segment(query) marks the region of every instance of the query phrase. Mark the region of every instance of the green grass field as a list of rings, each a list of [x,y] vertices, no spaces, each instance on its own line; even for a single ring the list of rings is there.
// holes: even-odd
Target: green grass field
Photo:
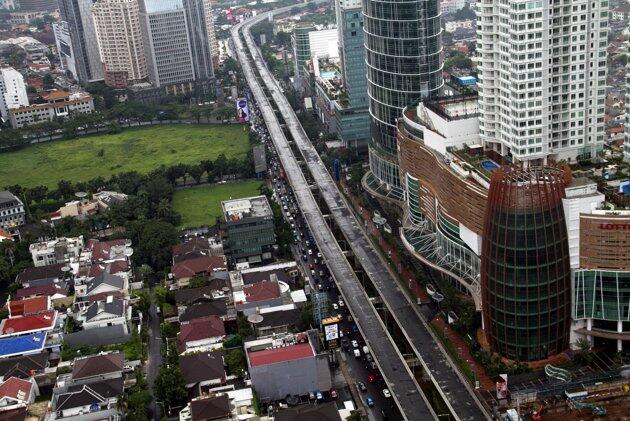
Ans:
[[[0,186],[19,184],[26,187],[42,185],[54,187],[61,178],[71,182],[86,181],[99,176],[107,178],[113,174],[135,170],[141,173],[146,173],[161,165],[171,165],[179,163],[193,164],[206,159],[212,160],[222,153],[227,157],[245,157],[249,149],[248,134],[241,126],[221,125],[169,125],[127,129],[117,134],[94,135],[68,140],[61,140],[34,145],[17,151],[0,154]]]
[[[204,226],[211,226],[215,224],[216,218],[221,216],[221,201],[259,195],[259,189],[263,182],[257,180],[239,181],[238,182],[195,187],[188,189],[175,191],[173,198],[173,209],[183,217],[179,228],[192,228]]]

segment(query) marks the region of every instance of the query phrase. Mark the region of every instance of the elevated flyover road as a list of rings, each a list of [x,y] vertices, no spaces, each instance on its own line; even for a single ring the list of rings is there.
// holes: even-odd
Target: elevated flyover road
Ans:
[[[295,157],[271,104],[257,78],[238,33],[243,24],[242,23],[232,29],[232,37],[238,57],[253,95],[262,114],[289,182],[293,189],[297,203],[328,266],[350,311],[374,358],[403,417],[407,420],[427,420],[438,419],[382,322],[328,226],[318,206],[310,188]],[[264,65],[259,57],[255,59],[258,65]],[[266,18],[262,16],[248,22]]]

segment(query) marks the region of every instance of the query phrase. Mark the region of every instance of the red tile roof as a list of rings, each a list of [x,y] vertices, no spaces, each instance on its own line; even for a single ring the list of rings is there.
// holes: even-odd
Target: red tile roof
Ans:
[[[219,317],[212,314],[211,316],[195,319],[186,324],[180,325],[180,332],[177,337],[178,341],[178,350],[179,348],[181,353],[185,348],[185,343],[216,337],[225,336],[225,329],[223,320]]]
[[[0,385],[0,397],[10,397],[16,399],[27,401],[30,395],[32,384],[30,381],[24,380],[14,377],[10,377]]]
[[[215,270],[225,269],[226,265],[223,256],[203,256],[179,262],[174,265],[173,266],[171,271],[176,279],[188,278],[192,277],[196,274],[209,273]]]
[[[264,301],[280,297],[280,289],[277,281],[264,281],[245,286],[243,287],[243,291],[245,295],[247,303],[248,302]]]
[[[315,356],[313,349],[309,343],[300,343],[284,347],[282,347],[252,352],[248,353],[250,365],[253,367],[291,361]]]
[[[61,294],[67,297],[68,293],[67,288],[57,283],[49,283],[51,284],[32,286],[33,287],[22,288],[16,291],[15,298],[21,299],[26,297],[47,296],[52,296],[56,294]]]
[[[92,261],[107,260],[110,258],[110,253],[111,247],[116,246],[123,246],[127,244],[129,240],[125,239],[112,240],[108,241],[102,241],[91,239],[86,243],[86,248],[92,252]]]
[[[53,328],[56,320],[57,313],[54,309],[40,313],[26,316],[21,316],[5,319],[0,322],[0,335],[8,335],[27,332],[44,330]]]
[[[14,300],[9,302],[9,310],[11,317],[22,315],[35,314],[44,311],[49,310],[49,296],[41,296],[39,297],[30,298],[19,300]]]

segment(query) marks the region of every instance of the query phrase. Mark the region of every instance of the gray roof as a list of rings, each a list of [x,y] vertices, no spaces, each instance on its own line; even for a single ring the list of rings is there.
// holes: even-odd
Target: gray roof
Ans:
[[[184,378],[187,384],[196,384],[205,381],[219,379],[224,379],[226,375],[224,365],[223,352],[202,352],[202,353],[187,355],[179,355],[179,364]]]
[[[10,192],[11,191],[0,191],[0,204],[3,204],[13,202],[18,202],[18,201],[17,197]]]
[[[124,343],[129,341],[131,337],[129,334],[125,334],[123,325],[115,325],[84,330],[69,334],[64,335],[64,340],[69,346],[74,348],[84,346],[98,346]]]
[[[213,300],[215,301],[201,302],[188,306],[180,316],[178,321],[184,322],[213,315],[221,317],[227,315],[227,306],[224,300]]]
[[[124,316],[124,301],[119,299],[114,299],[110,302],[100,301],[96,302],[89,306],[85,314],[86,321],[89,321],[98,315],[104,312],[108,313],[115,316]]]
[[[67,391],[57,395],[55,410],[59,410],[70,409],[98,403],[104,402],[111,398],[118,396],[123,392],[124,379],[121,377],[87,384],[72,386],[68,387]]]
[[[118,276],[107,273],[103,271],[92,280],[89,285],[87,289],[88,294],[99,286],[103,284],[110,285],[118,289],[122,289],[124,286],[124,279]]]

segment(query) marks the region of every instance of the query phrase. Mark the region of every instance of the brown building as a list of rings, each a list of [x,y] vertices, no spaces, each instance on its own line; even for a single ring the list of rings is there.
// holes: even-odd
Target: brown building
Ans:
[[[589,214],[580,214],[580,269],[601,269],[630,271],[630,211],[611,211],[599,210]]]

